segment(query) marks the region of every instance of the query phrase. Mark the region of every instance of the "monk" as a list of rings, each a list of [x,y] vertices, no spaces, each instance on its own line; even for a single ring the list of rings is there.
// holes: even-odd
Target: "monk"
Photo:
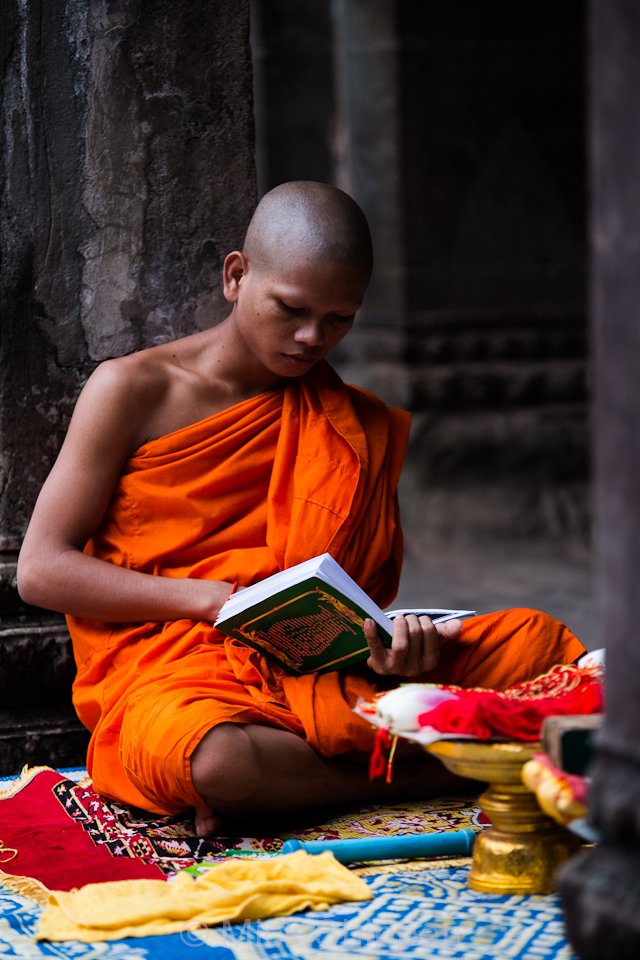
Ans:
[[[396,489],[408,438],[409,417],[362,389],[345,385],[324,359],[352,327],[371,273],[373,252],[363,211],[344,193],[323,183],[295,182],[276,186],[257,206],[242,248],[227,254],[222,283],[231,312],[211,329],[101,364],[89,379],[78,400],[60,455],[40,493],[19,559],[18,586],[24,601],[66,613],[78,670],[72,698],[79,717],[92,733],[86,765],[98,792],[162,815],[194,808],[197,835],[216,833],[224,817],[251,816],[337,803],[358,803],[433,795],[452,788],[451,774],[421,753],[398,764],[392,783],[369,782],[363,762],[372,746],[373,732],[352,710],[358,699],[407,677],[500,689],[580,656],[585,649],[565,626],[536,611],[515,610],[434,626],[428,617],[397,618],[390,650],[382,646],[372,621],[364,623],[371,658],[359,669],[293,678],[248,646],[218,633],[211,624],[236,584],[239,589],[315,555],[328,551],[380,606],[390,605],[398,585],[403,548]]]

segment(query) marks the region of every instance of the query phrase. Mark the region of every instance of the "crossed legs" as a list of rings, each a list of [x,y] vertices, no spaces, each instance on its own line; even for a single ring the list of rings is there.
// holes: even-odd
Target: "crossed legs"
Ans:
[[[240,818],[261,814],[271,814],[346,803],[356,804],[421,799],[469,788],[469,782],[451,775],[439,761],[419,751],[396,762],[392,784],[379,780],[369,781],[366,764],[353,758],[328,760],[322,757],[301,737],[280,729],[254,724],[221,723],[204,736],[191,758],[192,784],[204,802],[196,810],[196,829],[199,836],[210,836],[220,831],[222,823],[226,817]]]

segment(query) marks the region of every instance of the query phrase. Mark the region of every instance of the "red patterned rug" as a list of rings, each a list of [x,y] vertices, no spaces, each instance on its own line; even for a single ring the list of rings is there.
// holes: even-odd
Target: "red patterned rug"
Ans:
[[[470,798],[454,797],[420,803],[370,807],[328,818],[326,810],[315,821],[309,813],[304,824],[287,823],[286,829],[274,829],[275,823],[261,825],[254,836],[232,836],[206,840],[195,837],[193,821],[185,816],[159,818],[134,808],[125,808],[94,793],[88,780],[77,782],[49,768],[32,768],[0,793],[0,876],[35,878],[50,889],[66,890],[92,882],[136,878],[162,878],[200,861],[224,859],[232,851],[277,852],[286,838],[327,839],[397,835],[479,827],[487,823]]]

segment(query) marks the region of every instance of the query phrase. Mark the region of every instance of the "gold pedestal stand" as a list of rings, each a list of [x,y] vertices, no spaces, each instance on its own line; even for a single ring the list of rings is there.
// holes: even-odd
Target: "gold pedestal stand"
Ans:
[[[486,743],[470,740],[439,740],[427,746],[426,750],[440,759],[450,771],[461,776],[488,782],[488,788],[479,799],[480,806],[493,825],[476,836],[468,883],[471,888],[479,891],[500,894],[546,894],[554,891],[553,877],[558,867],[575,852],[580,843],[579,839],[542,812],[534,795],[521,781],[522,766],[541,746],[537,743]]]

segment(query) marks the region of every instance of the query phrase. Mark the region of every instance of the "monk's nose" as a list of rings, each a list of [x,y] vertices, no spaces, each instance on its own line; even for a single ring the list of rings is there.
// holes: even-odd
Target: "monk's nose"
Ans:
[[[310,346],[322,346],[325,340],[325,336],[323,327],[321,323],[314,321],[309,321],[298,328],[295,337],[297,342]]]

